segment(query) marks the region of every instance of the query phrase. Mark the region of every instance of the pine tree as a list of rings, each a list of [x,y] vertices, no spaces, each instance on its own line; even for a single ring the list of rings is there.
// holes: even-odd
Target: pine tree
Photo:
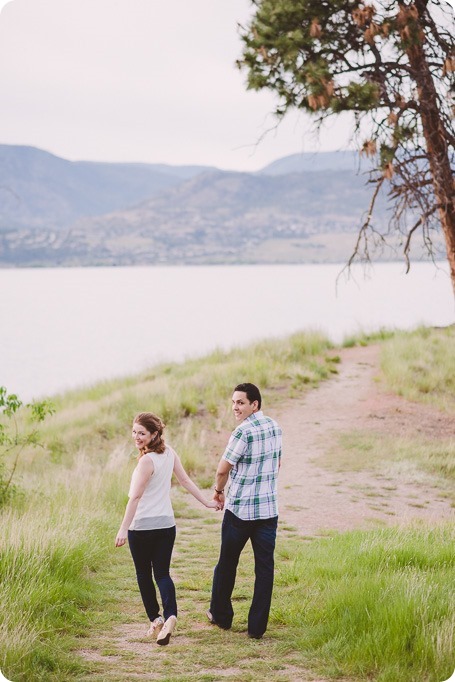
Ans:
[[[455,293],[455,186],[452,172],[455,158],[455,137],[452,123],[455,112],[455,34],[452,10],[447,2],[432,0],[391,1],[325,0],[253,0],[255,11],[249,25],[239,28],[244,46],[238,65],[247,71],[247,84],[250,89],[270,89],[278,95],[277,117],[282,118],[291,107],[307,111],[320,123],[326,118],[347,111],[353,112],[360,152],[373,160],[370,181],[374,186],[371,203],[349,263],[358,257],[370,260],[369,245],[375,236],[387,241],[388,231],[398,231],[403,235],[404,253],[409,268],[409,251],[413,235],[420,229],[428,251],[433,254],[432,234],[442,228]],[[387,191],[391,202],[393,218],[385,233],[378,233],[373,222],[375,201],[380,191]],[[359,137],[366,128],[370,131],[366,140]]]

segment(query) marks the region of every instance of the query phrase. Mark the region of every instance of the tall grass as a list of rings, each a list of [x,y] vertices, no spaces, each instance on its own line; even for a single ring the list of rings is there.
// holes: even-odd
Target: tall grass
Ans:
[[[75,635],[86,632],[97,600],[107,598],[106,589],[96,581],[97,571],[109,561],[115,533],[123,513],[130,470],[134,464],[129,443],[132,417],[139,411],[150,410],[162,416],[168,425],[168,438],[177,447],[187,469],[202,475],[208,470],[212,479],[215,461],[207,457],[207,433],[219,429],[223,421],[228,424],[230,394],[236,383],[247,380],[257,383],[264,389],[264,398],[292,394],[329,376],[331,363],[325,359],[331,343],[317,334],[298,334],[286,339],[265,342],[227,352],[216,351],[205,358],[155,367],[135,377],[103,383],[83,391],[75,391],[55,399],[57,412],[43,428],[43,440],[49,444],[49,452],[25,451],[16,476],[23,493],[0,511],[2,531],[0,539],[0,669],[16,682],[40,680],[60,681],[79,676],[86,666],[71,653]],[[302,384],[299,378],[304,372],[309,382]]]
[[[423,475],[455,502],[455,439],[429,439],[406,436],[397,437],[366,431],[353,431],[340,434],[337,440],[337,447],[325,454],[322,461],[341,471],[351,471],[370,470],[392,478],[399,478],[402,471],[407,480],[420,480]]]
[[[383,345],[381,353],[381,367],[389,387],[396,393],[405,397],[410,400],[426,402],[451,413],[455,412],[455,326],[442,329],[419,328],[415,333],[398,333]]]
[[[377,331],[370,333],[362,332],[358,334],[349,335],[344,338],[342,344],[344,348],[351,348],[357,346],[365,346],[375,342],[381,342],[387,339],[393,338],[397,332],[392,329],[382,328]]]
[[[209,626],[204,619],[209,602],[211,579],[219,545],[219,520],[216,515],[195,510],[189,514],[181,502],[176,505],[179,532],[173,566],[179,602],[179,627],[165,656],[159,655],[149,643],[137,646],[145,625],[142,606],[135,587],[130,558],[123,551],[121,566],[116,566],[115,579],[109,566],[102,569],[101,580],[105,581],[108,571],[115,600],[105,606],[114,625],[111,629],[111,638],[106,641],[106,631],[81,646],[95,653],[91,671],[85,678],[103,682],[128,682],[132,679],[162,679],[174,682],[234,680],[240,682],[283,682],[314,679],[372,680],[380,682],[441,682],[449,677],[455,668],[454,641],[455,595],[452,587],[455,559],[452,549],[455,538],[453,525],[441,525],[434,529],[419,525],[411,528],[358,531],[301,541],[280,526],[278,534],[274,594],[268,632],[262,642],[250,641],[246,635],[248,614],[252,594],[253,560],[251,547],[247,545],[240,562],[233,598],[235,615],[232,631],[226,632]],[[135,624],[126,638],[120,634],[131,622]]]
[[[324,675],[353,676],[357,679],[373,679],[377,682],[440,682],[451,675],[455,667],[455,592],[453,588],[455,557],[453,550],[455,531],[453,523],[431,529],[423,526],[404,529],[387,529],[375,531],[356,531],[314,541],[304,548],[300,548],[292,561],[288,558],[288,568],[278,572],[279,596],[272,613],[273,622],[291,629],[295,642],[289,648],[302,652]]]
[[[86,390],[73,392],[56,399],[57,414],[47,421],[44,434],[54,461],[72,461],[81,448],[93,451],[100,460],[107,458],[113,447],[128,440],[132,417],[139,411],[152,411],[161,416],[167,425],[169,437],[181,456],[184,464],[192,473],[205,472],[206,458],[188,437],[188,423],[198,430],[197,424],[203,420],[206,428],[215,429],[224,424],[230,426],[229,409],[230,397],[234,386],[243,381],[251,381],[261,387],[265,405],[270,412],[272,394],[275,403],[284,393],[286,397],[313,386],[337,370],[327,354],[332,344],[318,333],[295,334],[288,338],[256,343],[248,347],[225,352],[218,350],[201,359],[188,360],[184,363],[170,363],[159,365],[135,377],[102,383]]]
[[[57,398],[58,410],[43,435],[52,444],[51,453],[26,452],[17,479],[25,493],[1,511],[0,564],[0,670],[14,682],[62,681],[71,679],[128,680],[146,674],[176,681],[225,679],[227,667],[232,667],[231,679],[280,681],[303,678],[309,668],[327,677],[349,676],[354,679],[382,682],[440,682],[453,672],[454,593],[452,587],[454,526],[355,532],[305,542],[280,533],[277,552],[277,578],[268,639],[256,644],[243,635],[251,586],[252,557],[247,552],[242,558],[235,596],[236,624],[232,633],[201,629],[199,623],[207,604],[209,586],[219,540],[217,518],[186,511],[183,502],[175,506],[184,515],[175,564],[185,634],[180,645],[147,660],[133,649],[115,650],[113,623],[143,616],[128,552],[113,549],[113,539],[123,513],[131,461],[128,442],[132,416],[139,410],[150,409],[167,419],[170,439],[183,454],[188,467],[202,476],[213,470],[217,457],[210,457],[212,433],[231,427],[228,403],[233,386],[240,381],[251,380],[264,388],[264,404],[269,413],[275,402],[316,384],[336,370],[337,358],[331,356],[329,343],[317,335],[295,335],[289,339],[257,344],[227,353],[218,351],[202,359],[162,365],[135,377],[103,384]],[[73,652],[94,643],[100,662],[84,660]],[[112,570],[113,557],[123,565],[120,571]],[[90,642],[83,641],[92,626]],[[116,656],[102,656],[104,649]]]
[[[0,540],[0,598],[2,606],[0,617],[0,670],[14,672],[13,681],[50,680],[60,681],[79,673],[82,667],[70,650],[70,641],[81,630],[87,627],[86,611],[92,604],[97,592],[97,585],[92,575],[106,557],[107,544],[112,532],[107,533],[105,508],[98,501],[103,498],[106,481],[88,465],[67,471],[66,476],[58,475],[41,484],[41,489],[22,498],[16,508],[3,509],[1,517],[2,534]]]

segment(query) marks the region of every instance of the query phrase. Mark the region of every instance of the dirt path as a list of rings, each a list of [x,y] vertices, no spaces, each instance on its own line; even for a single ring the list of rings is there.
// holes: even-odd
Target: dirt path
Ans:
[[[289,401],[276,416],[284,431],[284,455],[279,484],[280,516],[281,520],[294,526],[303,534],[314,535],[329,529],[344,530],[380,524],[407,523],[415,517],[434,522],[443,518],[453,517],[454,512],[448,500],[443,498],[429,475],[418,474],[414,468],[396,467],[394,472],[339,472],[333,467],[322,466],[318,458],[330,452],[336,453],[340,433],[365,430],[396,435],[423,435],[427,437],[452,437],[455,432],[455,419],[425,405],[413,403],[385,391],[378,386],[379,364],[379,346],[368,346],[342,350],[338,374],[298,400]]]
[[[344,530],[381,524],[396,524],[420,517],[433,522],[453,515],[453,510],[431,478],[410,467],[387,472],[364,469],[357,472],[336,471],[335,467],[322,462],[327,453],[337,452],[340,433],[360,430],[399,435],[419,433],[426,436],[449,437],[455,433],[455,420],[427,406],[412,403],[381,390],[376,379],[379,373],[379,347],[367,347],[342,350],[339,374],[297,399],[289,400],[277,411],[269,410],[284,429],[284,457],[279,479],[280,522],[297,528],[302,535],[314,536],[329,530]],[[190,651],[196,650],[202,636],[219,644],[219,632],[214,632],[204,618],[207,596],[198,604],[196,595],[189,590],[187,602],[182,598],[182,625],[168,651],[162,651],[144,638],[144,624],[141,607],[131,577],[129,558],[124,556],[125,574],[132,595],[122,597],[119,607],[123,615],[121,623],[92,638],[89,645],[77,652],[95,665],[97,671],[87,677],[94,682],[124,682],[136,679],[172,679],[173,657],[180,656],[186,662]],[[192,552],[194,529],[191,518],[179,520],[179,538],[174,560],[174,573],[179,584],[192,584],[182,567],[187,565],[185,552]],[[282,668],[282,675],[289,674],[289,679],[324,682],[302,668],[290,669]],[[227,667],[217,670],[220,679],[247,679],[244,669]],[[217,548],[219,540],[219,524],[203,525],[205,534]],[[242,639],[238,638],[239,658],[247,660],[251,653]],[[191,496],[184,494],[186,503],[200,511],[200,506]],[[224,443],[229,434],[217,432],[216,439]],[[117,569],[105,579],[116,581]],[[276,642],[271,638],[263,644],[273,648]],[[211,648],[206,644],[204,656],[208,657]],[[189,665],[196,669],[200,662],[191,661]],[[214,671],[211,667],[203,672],[213,676]]]

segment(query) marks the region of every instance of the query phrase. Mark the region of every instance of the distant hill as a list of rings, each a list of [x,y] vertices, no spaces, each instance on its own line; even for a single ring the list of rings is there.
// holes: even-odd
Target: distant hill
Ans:
[[[33,148],[2,145],[0,149],[0,266],[113,265],[168,263],[260,263],[343,262],[351,255],[355,237],[369,203],[371,188],[366,183],[369,176],[357,172],[357,159],[353,152],[294,155],[280,159],[256,173],[239,173],[198,166],[169,166],[161,164],[122,164],[71,162]],[[388,217],[385,196],[379,198],[375,222],[384,224]]]
[[[309,152],[290,155],[279,159],[273,162],[262,169],[258,174],[273,175],[283,175],[291,173],[316,172],[327,171],[342,171],[357,172],[359,165],[359,155],[354,151],[338,151],[336,152]]]
[[[73,162],[62,159],[42,150],[25,146],[0,145],[0,229],[23,228],[43,228],[57,230],[68,226],[81,217],[99,215],[133,205],[206,170],[206,167],[189,166],[175,167],[159,164]]]
[[[260,262],[275,262],[274,241],[279,240],[281,248],[286,241],[293,253],[286,256],[291,262],[301,260],[302,252],[294,248],[297,242],[300,247],[323,234],[350,234],[350,242],[367,204],[368,192],[363,178],[338,172],[307,173],[273,176],[217,171],[200,175],[128,210],[77,222],[72,228],[72,244],[80,254],[95,253],[99,262],[123,264],[151,262],[192,263],[255,262],[261,250]],[[268,242],[272,247],[269,253],[264,252],[264,246]],[[316,253],[317,260],[321,258],[322,246]],[[343,259],[338,252],[337,259]]]

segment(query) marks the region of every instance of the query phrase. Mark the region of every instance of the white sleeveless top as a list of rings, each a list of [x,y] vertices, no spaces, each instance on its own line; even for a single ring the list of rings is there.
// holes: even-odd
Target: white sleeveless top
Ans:
[[[128,530],[149,530],[174,527],[175,523],[174,514],[170,497],[171,481],[173,471],[175,454],[171,447],[166,446],[165,453],[159,454],[154,452],[146,453],[143,457],[148,457],[153,461],[154,471],[140,500],[134,518]],[[132,475],[129,496],[137,474],[137,466]]]

